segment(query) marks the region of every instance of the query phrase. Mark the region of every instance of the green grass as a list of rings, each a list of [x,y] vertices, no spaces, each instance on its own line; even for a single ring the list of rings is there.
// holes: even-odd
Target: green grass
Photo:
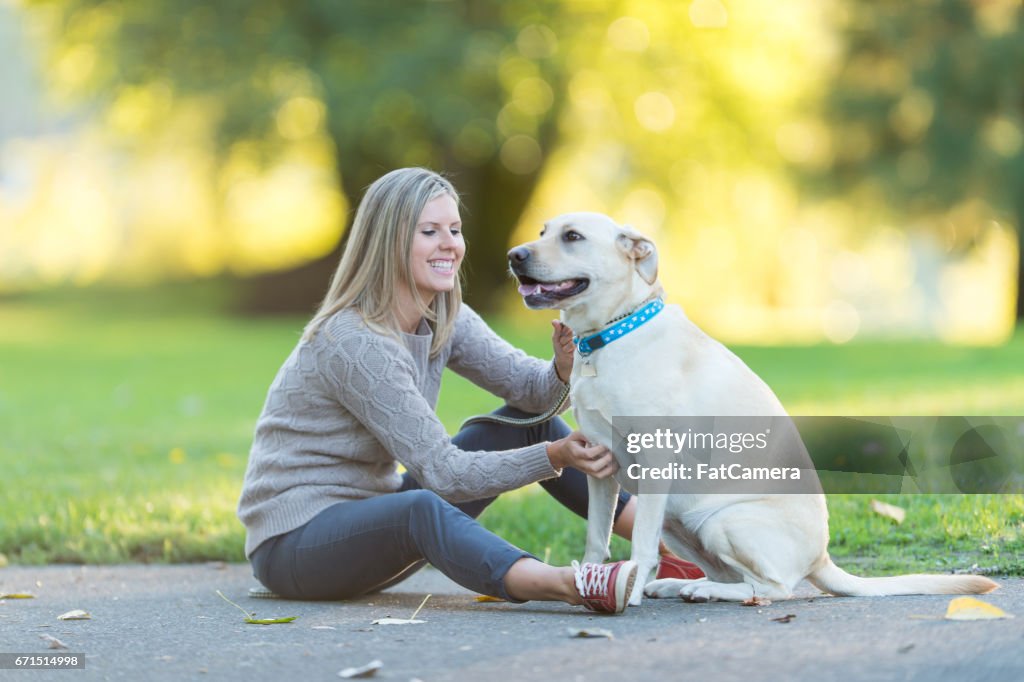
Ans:
[[[75,562],[242,560],[243,529],[234,515],[252,430],[271,379],[299,336],[305,318],[237,319],[215,313],[224,293],[217,287],[162,288],[157,290],[79,294],[64,293],[0,301],[0,462],[3,468],[3,493],[0,497],[0,552],[16,563]],[[960,348],[931,343],[875,343],[862,345],[735,349],[776,391],[794,414],[1024,414],[1024,333],[999,348]],[[1024,501],[1020,496],[886,496],[884,500],[908,508],[908,520],[900,527],[870,512],[867,497],[835,495],[829,497],[834,556],[864,573],[965,568],[975,563],[1004,573],[1024,574]],[[585,525],[534,486],[502,496],[485,514],[484,523],[510,541],[562,564],[582,552]],[[438,413],[453,432],[465,417],[495,408],[497,400],[451,374],[446,378]],[[512,342],[538,354],[549,355],[547,316],[535,315],[497,321],[496,329]],[[629,553],[627,544],[616,540],[612,550],[618,557]]]

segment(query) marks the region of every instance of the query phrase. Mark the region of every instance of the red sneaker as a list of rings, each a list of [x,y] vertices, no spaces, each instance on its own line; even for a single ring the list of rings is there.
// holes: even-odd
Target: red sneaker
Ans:
[[[660,561],[656,575],[656,579],[670,578],[679,579],[696,579],[705,577],[704,573],[698,565],[669,555],[662,555]]]
[[[621,561],[610,564],[580,563],[573,560],[572,565],[575,572],[575,584],[586,608],[590,611],[618,614],[625,610],[637,573],[637,564],[632,561]]]

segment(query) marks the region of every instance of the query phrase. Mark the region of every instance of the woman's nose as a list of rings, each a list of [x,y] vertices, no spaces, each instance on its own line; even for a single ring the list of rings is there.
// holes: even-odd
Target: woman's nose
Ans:
[[[457,241],[456,237],[450,232],[446,231],[442,231],[442,235],[440,244],[441,248],[447,249],[451,249],[455,248]]]

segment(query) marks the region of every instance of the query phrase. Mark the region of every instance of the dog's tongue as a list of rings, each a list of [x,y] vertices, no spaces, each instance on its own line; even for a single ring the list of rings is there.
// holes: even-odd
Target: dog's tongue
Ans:
[[[570,287],[574,284],[574,280],[566,280],[558,283],[549,283],[521,284],[518,289],[519,293],[523,296],[535,295],[542,292],[547,293],[566,289]]]
[[[519,293],[523,296],[527,296],[534,295],[540,292],[543,287],[539,284],[521,284],[518,288]]]

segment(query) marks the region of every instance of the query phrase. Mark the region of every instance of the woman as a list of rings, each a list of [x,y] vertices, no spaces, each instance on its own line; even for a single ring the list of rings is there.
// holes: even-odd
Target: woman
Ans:
[[[586,515],[586,474],[605,478],[617,470],[613,455],[601,446],[592,446],[558,419],[530,429],[477,424],[450,438],[434,412],[444,367],[449,367],[506,400],[505,414],[542,412],[555,401],[571,371],[573,349],[569,330],[555,322],[553,363],[530,358],[501,339],[462,301],[458,272],[465,253],[456,191],[448,181],[429,170],[410,168],[390,172],[371,185],[360,204],[342,258],[323,303],[272,383],[257,427],[237,514],[247,528],[246,554],[262,584],[288,599],[345,600],[401,581],[428,561],[456,582],[475,591],[515,601],[556,600],[614,614],[622,611],[637,569],[633,562],[552,567],[488,532],[474,520],[497,494],[537,481],[575,512]],[[628,537],[636,504],[623,494],[617,512],[616,532]],[[397,462],[407,467],[405,476],[397,472]]]

